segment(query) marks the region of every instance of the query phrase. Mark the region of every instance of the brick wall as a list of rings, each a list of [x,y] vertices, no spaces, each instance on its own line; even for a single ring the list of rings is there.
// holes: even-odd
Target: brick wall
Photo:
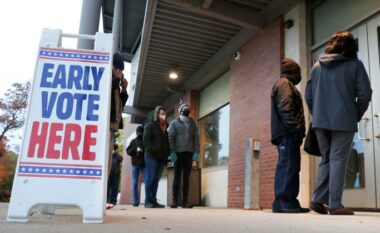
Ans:
[[[264,208],[271,208],[274,196],[274,173],[277,160],[277,154],[276,149],[270,142],[271,131],[270,122],[270,97],[272,85],[280,76],[280,62],[283,57],[284,52],[283,19],[279,18],[254,37],[240,49],[242,55],[239,61],[231,60],[231,81],[230,120],[230,155],[228,167],[229,171],[228,196],[228,207],[235,208],[243,208],[244,204],[245,150],[245,138],[251,138],[260,139],[262,143],[260,155],[260,206]]]

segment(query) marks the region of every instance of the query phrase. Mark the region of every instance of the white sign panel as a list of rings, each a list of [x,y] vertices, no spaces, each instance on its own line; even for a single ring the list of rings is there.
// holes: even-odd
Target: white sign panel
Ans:
[[[28,214],[31,208],[39,204],[53,204],[76,205],[82,208],[84,217],[83,221],[87,223],[102,223],[105,203],[107,171],[106,165],[108,160],[109,115],[111,80],[111,53],[88,50],[73,50],[60,48],[40,47],[38,54],[36,69],[30,98],[28,115],[21,153],[17,165],[8,217],[8,221],[15,221],[24,222],[28,221]]]

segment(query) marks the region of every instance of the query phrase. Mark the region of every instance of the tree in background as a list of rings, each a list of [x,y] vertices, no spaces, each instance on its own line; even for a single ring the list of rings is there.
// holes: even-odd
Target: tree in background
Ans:
[[[5,155],[6,152],[5,143],[2,142],[4,141],[0,141],[0,158]]]
[[[17,154],[7,149],[7,142],[8,142],[6,134],[23,126],[25,121],[26,109],[28,102],[28,98],[30,87],[30,81],[25,83],[14,83],[11,88],[7,90],[3,98],[0,99],[0,201],[9,201],[10,196],[12,188],[16,165],[17,163]]]
[[[29,81],[25,83],[14,83],[11,88],[7,90],[3,98],[0,99],[0,143],[5,144],[4,138],[6,133],[19,128],[23,126],[25,119],[26,108],[28,103],[28,96],[30,88],[30,83]]]
[[[17,156],[14,152],[10,152],[10,151],[5,153],[3,157],[0,158],[0,202],[8,202],[9,200],[13,184],[14,174],[15,176],[15,170],[17,163]]]

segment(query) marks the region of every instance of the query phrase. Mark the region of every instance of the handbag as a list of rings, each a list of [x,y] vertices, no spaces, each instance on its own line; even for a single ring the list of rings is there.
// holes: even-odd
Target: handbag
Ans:
[[[321,156],[321,154],[319,148],[318,141],[314,130],[312,127],[312,123],[310,123],[308,131],[306,135],[304,146],[304,151],[311,155],[316,156]]]

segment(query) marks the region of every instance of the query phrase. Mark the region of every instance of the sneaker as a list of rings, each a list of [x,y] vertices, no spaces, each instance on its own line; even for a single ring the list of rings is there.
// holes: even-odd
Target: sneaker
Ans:
[[[155,208],[165,208],[165,205],[160,204],[157,202],[155,203],[154,204]]]
[[[140,205],[138,203],[134,203],[133,206],[134,207],[138,207]]]
[[[144,204],[144,207],[147,208],[156,208],[156,205],[150,202],[148,202]]]
[[[272,211],[274,213],[295,213],[293,214],[298,213],[306,213],[300,208],[273,208]]]
[[[114,206],[115,205],[109,203],[107,204],[106,205],[106,210],[112,209]]]

